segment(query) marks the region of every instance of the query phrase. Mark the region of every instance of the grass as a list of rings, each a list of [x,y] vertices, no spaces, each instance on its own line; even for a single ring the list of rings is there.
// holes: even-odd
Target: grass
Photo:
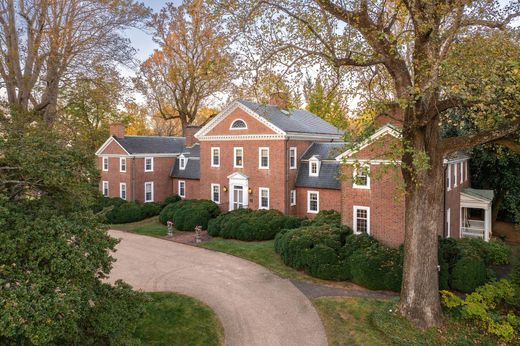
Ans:
[[[498,345],[497,338],[485,335],[474,326],[452,320],[447,316],[443,328],[436,329],[422,330],[414,327],[406,320],[397,315],[395,311],[397,300],[384,301],[366,298],[334,297],[323,297],[312,300],[323,322],[330,346],[355,345],[366,345],[370,346],[387,345],[456,345],[460,346],[471,345]]]
[[[114,224],[110,225],[111,229],[126,231],[143,235],[153,236],[158,237],[167,235],[167,227],[159,222],[158,216],[153,217],[136,222],[123,224]]]
[[[177,346],[191,345],[195,346],[200,345],[209,346],[223,345],[224,337],[224,332],[222,327],[214,312],[207,306],[200,302],[192,298],[176,293],[157,292],[155,293],[144,293],[151,299],[146,304],[146,314],[137,327],[135,332],[135,336],[140,339],[143,345],[153,345],[157,346],[162,345]]]

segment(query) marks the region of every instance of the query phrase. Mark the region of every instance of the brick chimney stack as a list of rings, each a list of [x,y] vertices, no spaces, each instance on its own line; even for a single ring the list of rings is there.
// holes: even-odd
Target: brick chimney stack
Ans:
[[[273,106],[276,106],[282,109],[287,109],[288,107],[288,94],[284,92],[275,92],[270,95],[270,100],[269,104]]]
[[[125,125],[122,123],[114,123],[110,125],[110,135],[119,138],[123,138],[125,134]]]
[[[185,129],[184,133],[186,140],[186,147],[190,147],[197,143],[198,143],[198,141],[195,137],[194,135],[201,129],[201,126],[192,125],[188,125]]]

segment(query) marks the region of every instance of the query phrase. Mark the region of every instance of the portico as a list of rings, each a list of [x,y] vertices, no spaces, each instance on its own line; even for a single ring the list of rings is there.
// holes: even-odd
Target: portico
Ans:
[[[470,188],[466,188],[461,192],[460,199],[460,205],[461,209],[460,216],[461,220],[460,237],[470,237],[479,238],[489,242],[492,231],[491,227],[492,211],[492,201],[495,193],[491,190],[482,190]]]

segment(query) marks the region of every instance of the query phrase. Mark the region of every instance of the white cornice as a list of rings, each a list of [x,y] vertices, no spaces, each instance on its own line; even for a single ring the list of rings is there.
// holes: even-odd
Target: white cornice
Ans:
[[[252,134],[250,135],[228,135],[208,136],[204,136],[199,139],[201,142],[206,141],[230,141],[253,140],[282,140],[287,137],[283,135],[263,134]]]
[[[373,143],[378,139],[382,137],[387,134],[389,134],[394,137],[399,139],[402,136],[400,132],[392,126],[387,124],[383,126],[367,139],[364,141],[357,147],[353,149],[350,149],[339,155],[336,158],[337,161],[342,161],[346,157],[348,157],[361,150]]]
[[[115,141],[118,145],[120,147],[124,150],[126,154],[130,155],[126,149],[113,137],[111,136],[106,140],[100,148],[96,151],[95,155],[100,156],[103,151],[111,142]],[[109,155],[102,155],[105,156],[111,156]],[[124,156],[126,155],[121,155]]]

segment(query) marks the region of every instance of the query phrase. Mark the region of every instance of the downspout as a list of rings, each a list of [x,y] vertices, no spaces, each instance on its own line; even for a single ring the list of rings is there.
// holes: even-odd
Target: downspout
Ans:
[[[287,151],[289,138],[287,137],[284,143],[285,160],[284,165],[285,175],[284,194],[285,192],[284,199],[284,206],[285,212],[284,212],[286,215],[289,214],[289,199],[288,194],[289,188],[288,190],[289,175],[289,171],[288,167],[289,159],[288,161],[289,152]]]
[[[136,156],[132,157],[132,170],[131,174],[132,192],[132,199],[131,199],[134,203],[136,200],[136,183],[135,179],[136,173],[136,164],[135,157]]]
[[[447,234],[446,223],[447,223],[446,216],[447,216],[446,209],[447,205],[446,203],[447,199],[446,197],[447,191],[446,184],[448,164],[444,166],[443,171],[443,224],[443,238],[447,238]],[[450,222],[450,227],[451,225],[451,220]]]

